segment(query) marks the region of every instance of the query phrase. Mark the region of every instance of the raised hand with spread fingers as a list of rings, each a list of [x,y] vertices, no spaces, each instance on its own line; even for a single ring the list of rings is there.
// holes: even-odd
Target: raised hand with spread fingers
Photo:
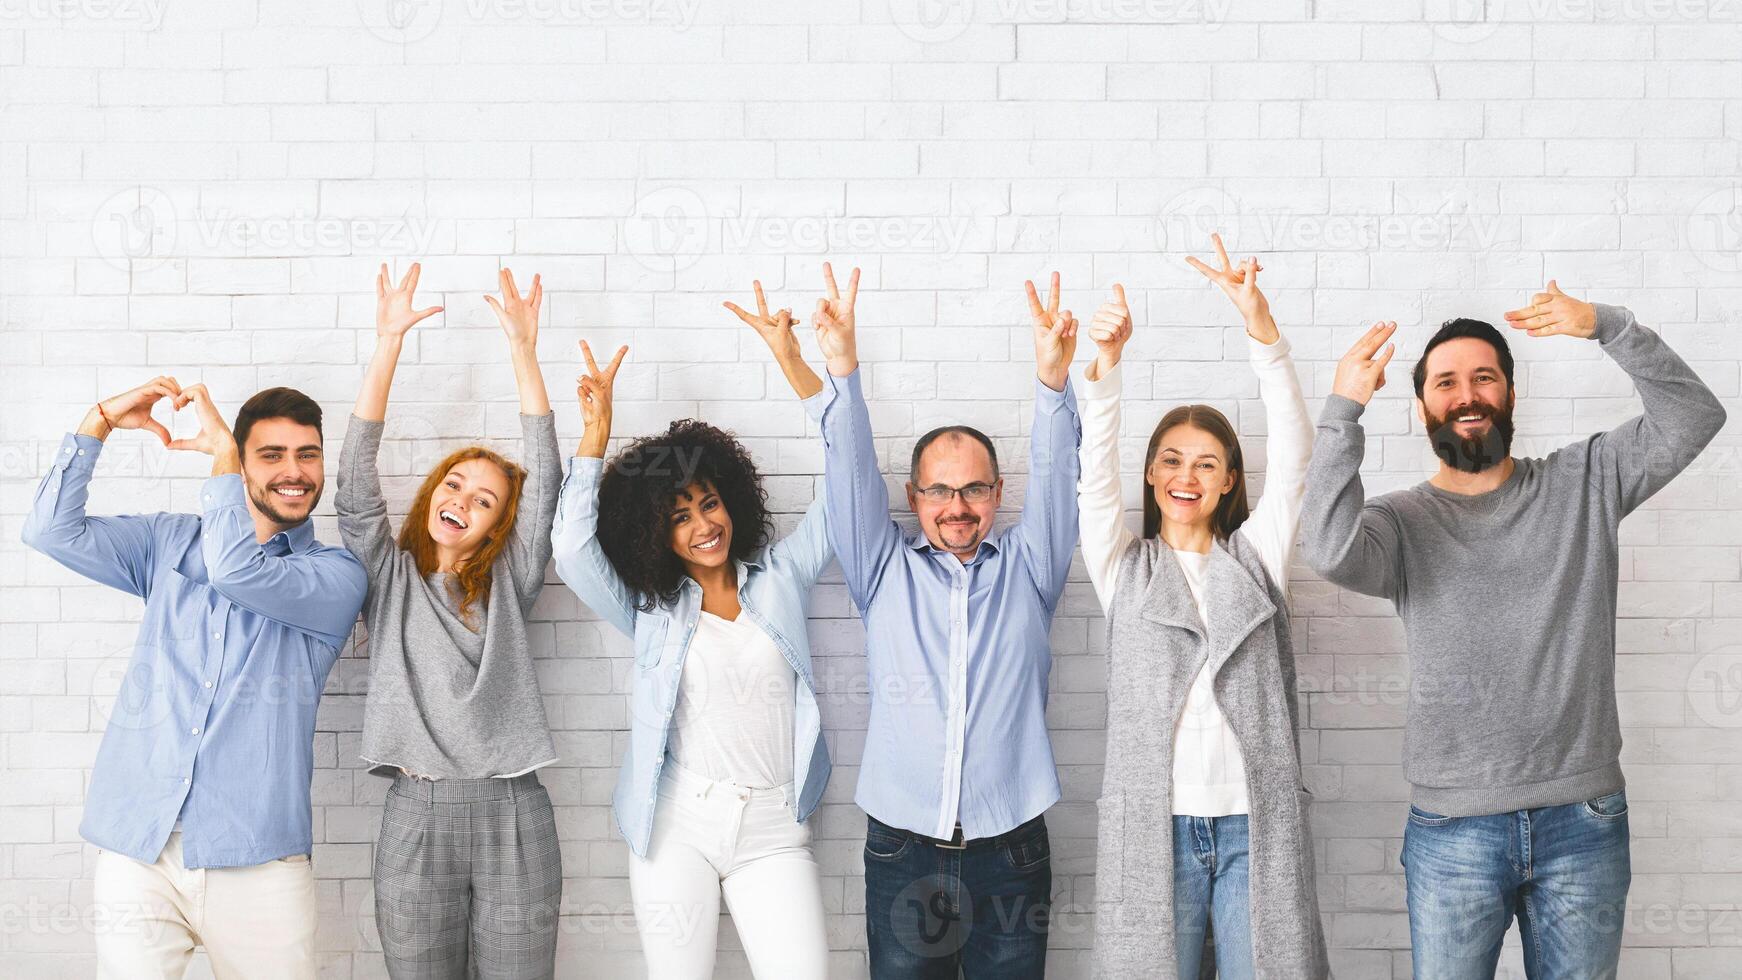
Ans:
[[[356,417],[370,421],[383,421],[393,378],[406,335],[415,324],[445,309],[440,305],[421,309],[414,309],[414,296],[421,274],[421,264],[413,262],[396,287],[392,282],[387,265],[381,264],[375,283],[377,299],[376,332],[376,348],[366,369],[354,410]]]
[[[484,298],[496,315],[510,346],[510,353],[520,399],[520,411],[527,415],[547,415],[551,410],[547,393],[537,359],[536,345],[543,294],[541,276],[534,274],[529,292],[522,298],[510,269],[504,268],[499,271],[500,300],[487,294]]]

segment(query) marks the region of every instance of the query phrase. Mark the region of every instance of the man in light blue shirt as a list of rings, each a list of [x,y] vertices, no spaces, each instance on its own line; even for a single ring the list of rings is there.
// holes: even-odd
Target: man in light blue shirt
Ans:
[[[1043,812],[1061,796],[1045,720],[1052,617],[1064,587],[1078,532],[1076,490],[1080,423],[1068,377],[1078,328],[1069,311],[1059,312],[1059,279],[1055,273],[1046,306],[1028,283],[1038,365],[1029,480],[1021,518],[1013,527],[993,528],[1003,489],[994,448],[985,435],[968,426],[946,426],[923,435],[914,448],[906,492],[922,533],[908,538],[891,518],[857,368],[854,308],[859,274],[855,268],[843,298],[826,264],[827,294],[812,319],[829,370],[821,425],[825,448],[829,529],[850,592],[865,621],[871,709],[856,799],[869,816],[865,853],[867,935],[872,977],[1042,977],[1050,912],[1050,853]]]
[[[367,586],[363,567],[347,550],[317,543],[308,519],[324,486],[320,407],[303,393],[283,387],[259,392],[241,408],[232,435],[202,384],[182,388],[173,378],[163,377],[93,406],[78,431],[65,436],[23,527],[23,542],[74,571],[146,600],[138,639],[92,771],[80,834],[100,849],[92,895],[106,925],[95,933],[100,977],[181,976],[197,944],[204,945],[217,977],[314,977],[315,912],[310,797],[315,711],[328,674],[359,612]],[[214,462],[200,493],[201,513],[89,517],[85,513],[89,482],[105,439],[115,429],[148,429],[169,448],[206,452]],[[176,408],[194,405],[201,427],[197,436],[176,440],[150,413],[165,398]]]

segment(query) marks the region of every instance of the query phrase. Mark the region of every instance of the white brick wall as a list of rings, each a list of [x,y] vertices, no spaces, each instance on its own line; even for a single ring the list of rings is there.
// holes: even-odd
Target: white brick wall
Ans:
[[[1407,409],[1407,367],[1434,323],[1460,313],[1494,320],[1552,275],[1571,293],[1629,305],[1667,337],[1742,418],[1742,6],[1734,0],[987,0],[726,3],[721,0],[0,0],[0,339],[8,404],[0,419],[0,975],[46,978],[90,973],[89,850],[75,835],[85,779],[140,606],[20,548],[18,529],[51,448],[91,401],[161,372],[208,382],[227,412],[259,386],[293,383],[325,403],[335,445],[369,349],[374,264],[424,260],[424,299],[449,307],[408,345],[391,412],[396,502],[439,453],[465,440],[513,436],[513,385],[483,293],[499,263],[544,274],[551,295],[543,349],[565,443],[580,433],[569,392],[577,338],[634,348],[620,381],[623,436],[696,414],[738,430],[770,472],[783,511],[803,508],[821,463],[815,438],[756,339],[718,306],[760,277],[777,304],[812,305],[823,257],[865,268],[862,348],[885,462],[902,461],[916,432],[945,419],[972,419],[1022,460],[1030,370],[1020,281],[1057,267],[1080,316],[1121,279],[1137,307],[1127,453],[1170,403],[1200,398],[1232,410],[1261,462],[1262,417],[1228,304],[1180,261],[1219,228],[1239,253],[1257,252],[1316,411],[1337,356],[1370,319],[1400,320],[1402,355],[1370,421],[1369,486],[1386,490],[1420,479],[1430,458]],[[1622,976],[1647,980],[1737,977],[1742,952],[1742,428],[1734,421],[1695,467],[1624,524],[1618,672],[1633,818],[1635,874]],[[1399,626],[1383,603],[1341,592],[1298,568],[1294,595],[1323,907],[1339,978],[1404,978],[1410,973],[1398,853],[1405,808],[1398,729],[1407,670]],[[564,764],[546,773],[564,837],[563,976],[636,976],[641,966],[608,799],[624,736],[627,647],[555,583],[541,597],[532,634]],[[385,784],[356,768],[366,660],[347,650],[322,706],[314,788],[323,967],[331,978],[383,976],[370,916],[370,852]],[[1055,976],[1085,976],[1103,707],[1102,627],[1080,571],[1056,623],[1052,728],[1067,798],[1048,814],[1056,852]],[[834,574],[815,594],[813,636],[838,771],[816,822],[838,973],[862,975],[861,813],[851,804],[866,712],[859,625]],[[1589,343],[1519,340],[1522,449],[1539,453],[1637,411],[1628,380]],[[106,453],[91,504],[96,512],[191,508],[202,465],[121,435]],[[721,975],[748,975],[728,930]]]

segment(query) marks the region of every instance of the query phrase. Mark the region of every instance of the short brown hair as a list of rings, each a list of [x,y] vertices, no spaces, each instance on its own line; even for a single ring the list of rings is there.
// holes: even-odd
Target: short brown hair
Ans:
[[[322,411],[318,403],[299,390],[287,387],[275,387],[262,390],[250,397],[238,411],[232,430],[238,450],[244,451],[251,428],[259,420],[274,418],[287,418],[296,423],[312,427],[321,434]]]

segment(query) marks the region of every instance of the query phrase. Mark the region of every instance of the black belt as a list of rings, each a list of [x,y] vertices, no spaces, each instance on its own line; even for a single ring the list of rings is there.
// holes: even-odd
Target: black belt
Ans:
[[[953,850],[965,850],[990,845],[996,845],[1025,835],[1038,827],[1044,827],[1044,817],[1038,815],[1015,828],[1000,834],[982,838],[964,839],[961,823],[955,824],[953,836],[948,840],[931,837],[878,821],[874,816],[870,818],[888,831],[937,848]]]

